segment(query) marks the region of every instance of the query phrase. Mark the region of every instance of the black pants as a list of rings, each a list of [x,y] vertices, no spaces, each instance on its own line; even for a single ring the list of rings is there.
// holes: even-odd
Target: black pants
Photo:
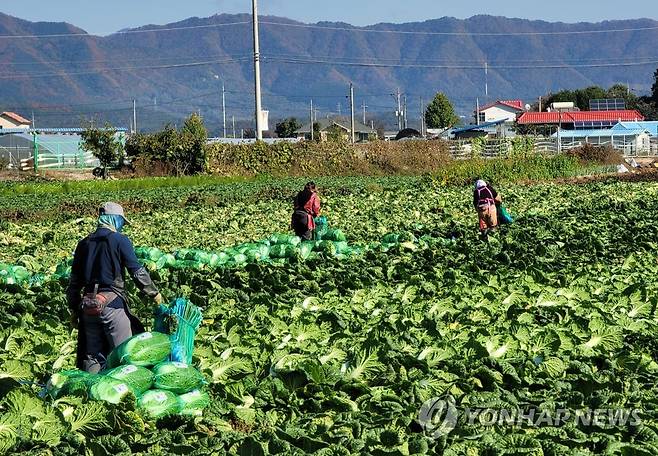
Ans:
[[[309,214],[304,211],[294,211],[292,218],[292,227],[296,235],[305,240],[312,240],[313,236],[313,232],[309,228]]]

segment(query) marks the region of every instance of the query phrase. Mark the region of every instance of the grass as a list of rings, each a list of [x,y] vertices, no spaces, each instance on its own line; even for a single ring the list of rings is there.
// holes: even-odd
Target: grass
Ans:
[[[257,181],[264,178],[232,177],[226,177],[207,175],[200,175],[196,176],[170,177],[153,177],[100,181],[102,180],[76,181],[50,182],[37,182],[5,183],[0,189],[0,196],[8,196],[38,194],[68,194],[96,192],[100,193],[156,189],[161,188],[198,187]]]
[[[541,181],[608,172],[611,167],[592,163],[582,163],[576,158],[564,155],[552,157],[537,156],[520,159],[479,159],[454,161],[448,166],[432,174],[434,181],[444,185],[462,185],[469,184],[478,179],[483,179],[494,182],[500,182]]]
[[[594,164],[584,164],[575,158],[564,155],[555,157],[536,156],[527,158],[454,160],[430,174],[435,182],[444,185],[460,185],[469,184],[479,178],[496,182],[542,181],[605,172],[610,168]],[[251,183],[285,182],[303,180],[299,178],[274,178],[268,175],[262,175],[255,177],[235,176],[229,177],[210,175],[177,177],[152,177],[101,181],[97,180],[85,181],[39,182],[6,182],[0,185],[0,197],[13,197],[23,195],[39,195],[102,194],[166,189],[184,188],[189,189],[221,186],[230,184]],[[317,180],[335,183],[342,178],[328,176]]]

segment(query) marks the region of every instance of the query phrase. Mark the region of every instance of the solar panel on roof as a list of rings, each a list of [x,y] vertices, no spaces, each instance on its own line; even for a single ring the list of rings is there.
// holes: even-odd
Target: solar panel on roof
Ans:
[[[617,121],[583,121],[581,122],[574,122],[574,128],[579,130],[586,129],[608,128],[612,127],[618,123]]]
[[[613,99],[594,99],[589,102],[590,107],[590,111],[611,111],[626,110],[626,100],[619,98],[615,98]]]

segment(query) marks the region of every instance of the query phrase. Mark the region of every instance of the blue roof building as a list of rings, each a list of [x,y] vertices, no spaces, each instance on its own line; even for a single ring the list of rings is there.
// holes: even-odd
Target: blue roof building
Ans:
[[[650,132],[644,128],[629,128],[636,126],[637,122],[633,122],[625,127],[618,125],[611,129],[561,130],[559,136],[562,147],[567,149],[587,144],[610,146],[620,151],[626,156],[648,155],[652,149]],[[559,135],[556,133],[551,136],[556,139]]]
[[[620,122],[615,125],[611,130],[618,131],[622,131],[645,130],[648,132],[650,136],[654,137],[658,137],[658,121],[644,121],[640,122]]]

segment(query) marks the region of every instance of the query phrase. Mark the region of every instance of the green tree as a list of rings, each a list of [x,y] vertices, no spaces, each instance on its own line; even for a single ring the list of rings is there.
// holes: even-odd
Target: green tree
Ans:
[[[102,174],[105,180],[108,176],[107,168],[118,160],[123,154],[123,146],[122,141],[118,138],[116,130],[108,123],[102,128],[94,127],[91,122],[81,134],[82,142],[81,147],[86,151],[90,152],[99,160],[102,170]]]
[[[302,126],[295,117],[291,117],[284,120],[276,125],[275,134],[280,138],[291,138],[296,136],[296,131]]]
[[[180,175],[190,175],[205,172],[207,165],[207,131],[200,116],[193,114],[185,122],[181,130],[177,131],[171,124],[166,125],[162,131],[151,134],[137,134],[131,135],[126,144],[127,155],[135,159],[132,163],[137,163],[149,170],[153,169],[153,164],[158,163],[164,166],[165,172]]]
[[[459,123],[459,119],[455,112],[451,102],[445,94],[440,92],[436,94],[432,102],[428,106],[425,113],[425,118],[428,128],[449,128]]]
[[[177,174],[197,174],[205,172],[207,163],[206,150],[206,145],[208,137],[208,133],[201,117],[197,114],[192,114],[185,122],[180,133],[180,144],[175,151],[173,162]]]
[[[319,122],[314,122],[313,125],[313,137],[315,141],[320,142],[321,140],[321,132],[320,127],[321,127]]]

